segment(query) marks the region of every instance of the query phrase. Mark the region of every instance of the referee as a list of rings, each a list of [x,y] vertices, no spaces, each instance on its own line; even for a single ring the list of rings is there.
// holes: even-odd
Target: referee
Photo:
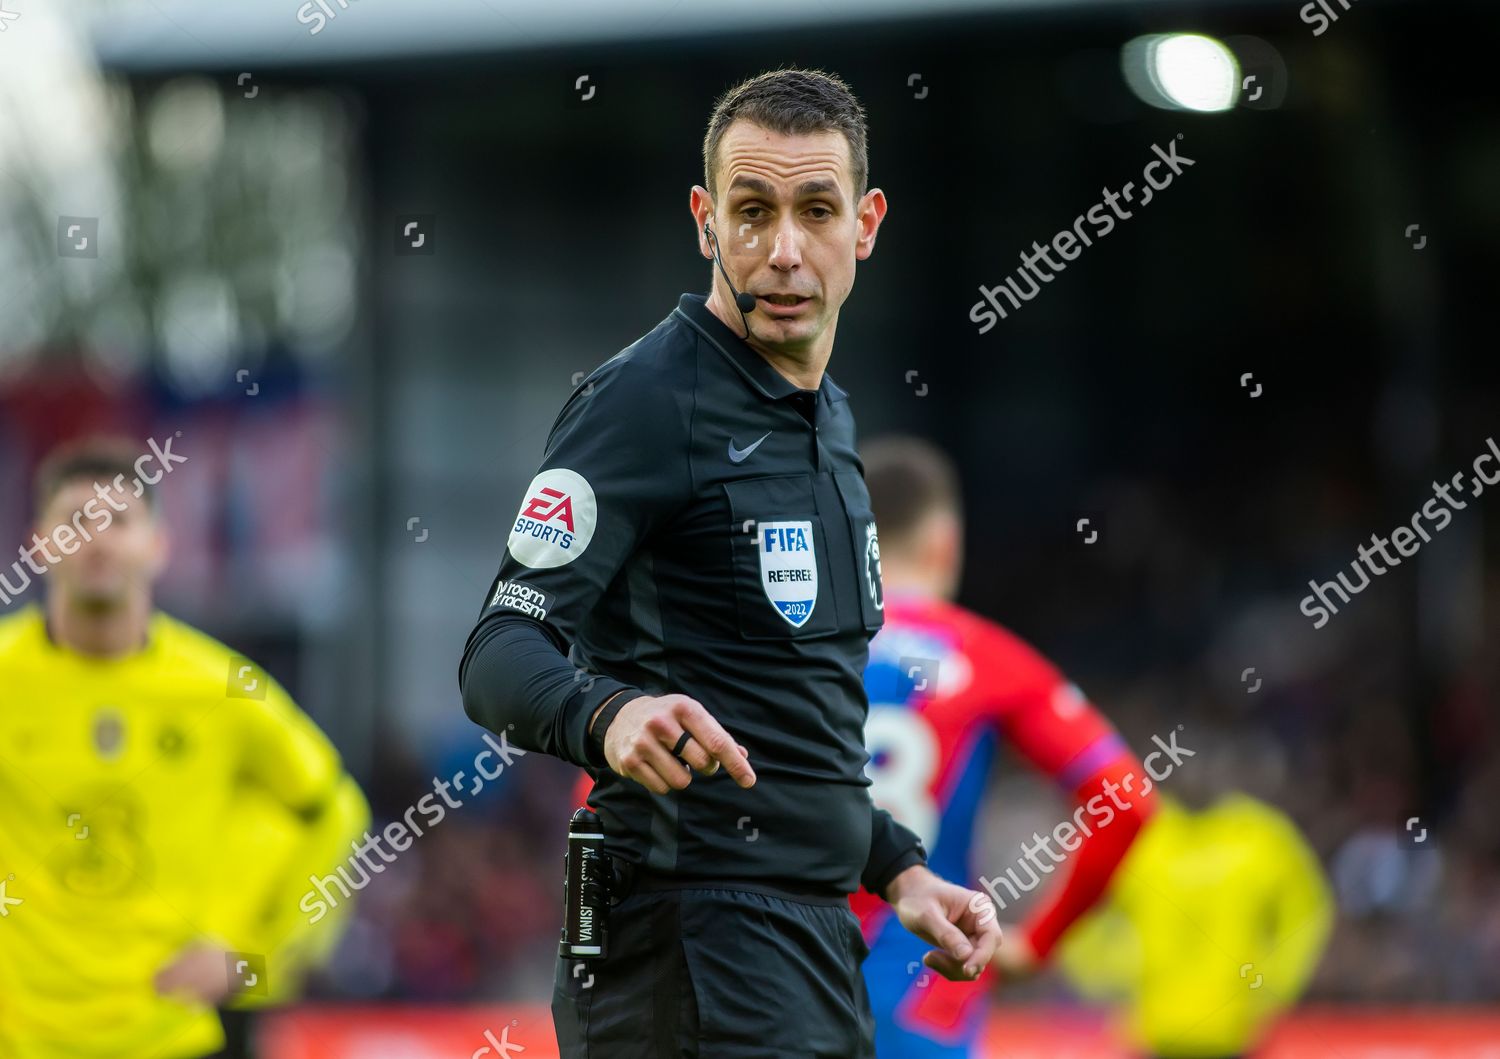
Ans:
[[[904,927],[934,946],[923,963],[949,979],[972,980],[994,954],[1000,935],[987,897],[933,875],[918,837],[873,806],[863,770],[867,643],[884,621],[879,549],[847,395],[826,372],[840,310],[888,208],[882,191],[868,188],[864,110],[842,80],[819,71],[780,69],[736,85],[717,101],[704,142],[705,183],[689,195],[701,255],[715,262],[708,297],[686,294],[652,331],[598,367],[569,397],[549,435],[540,468],[521,500],[499,569],[465,649],[459,673],[467,715],[518,745],[586,767],[619,879],[607,920],[607,957],[585,963],[558,957],[551,1006],[562,1056],[871,1059],[874,1029],[860,964],[868,951],[846,899],[860,884],[890,903]]]

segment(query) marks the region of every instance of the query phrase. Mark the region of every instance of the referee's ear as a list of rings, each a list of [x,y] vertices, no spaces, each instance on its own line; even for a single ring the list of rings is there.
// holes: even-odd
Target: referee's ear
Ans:
[[[713,200],[707,189],[699,185],[693,185],[690,194],[690,211],[693,216],[700,254],[705,259],[712,260],[713,256],[709,241],[704,232],[704,227],[713,220]]]
[[[888,204],[882,189],[872,187],[859,201],[856,212],[858,229],[855,252],[858,260],[868,259],[873,253],[877,232],[888,210]]]

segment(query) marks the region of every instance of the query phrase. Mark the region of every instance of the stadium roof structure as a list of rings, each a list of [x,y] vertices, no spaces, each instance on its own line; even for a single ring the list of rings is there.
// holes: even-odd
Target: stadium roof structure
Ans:
[[[89,31],[98,60],[108,70],[143,73],[191,70],[282,69],[522,50],[585,47],[712,37],[740,32],[762,34],[816,27],[986,15],[1069,7],[1117,8],[1143,0],[920,0],[660,0],[256,0],[128,0],[103,6],[89,17]]]

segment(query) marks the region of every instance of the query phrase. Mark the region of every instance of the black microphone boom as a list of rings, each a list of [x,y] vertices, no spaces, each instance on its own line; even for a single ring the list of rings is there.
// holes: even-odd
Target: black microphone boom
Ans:
[[[716,235],[706,221],[703,228],[705,237],[709,240],[714,260],[730,291],[734,297],[736,307],[740,313],[745,327],[745,339],[749,339],[750,329],[745,315],[756,308],[756,299],[753,294],[737,291],[723,266]]]

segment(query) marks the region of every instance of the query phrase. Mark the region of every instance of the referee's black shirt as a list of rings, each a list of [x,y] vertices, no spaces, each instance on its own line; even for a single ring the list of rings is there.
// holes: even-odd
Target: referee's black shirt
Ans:
[[[708,310],[701,295],[682,295],[675,310],[648,334],[601,365],[573,391],[552,428],[540,467],[509,526],[507,548],[459,667],[465,710],[472,719],[516,744],[584,766],[598,780],[594,795],[612,852],[684,878],[740,878],[851,893],[860,882],[877,894],[899,870],[926,859],[917,836],[873,806],[863,770],[867,644],[883,622],[878,543],[847,395],[826,372],[817,391],[798,389]],[[661,796],[613,773],[585,737],[594,709],[621,690],[692,696],[748,751],[757,782],[742,790],[723,769]]]

